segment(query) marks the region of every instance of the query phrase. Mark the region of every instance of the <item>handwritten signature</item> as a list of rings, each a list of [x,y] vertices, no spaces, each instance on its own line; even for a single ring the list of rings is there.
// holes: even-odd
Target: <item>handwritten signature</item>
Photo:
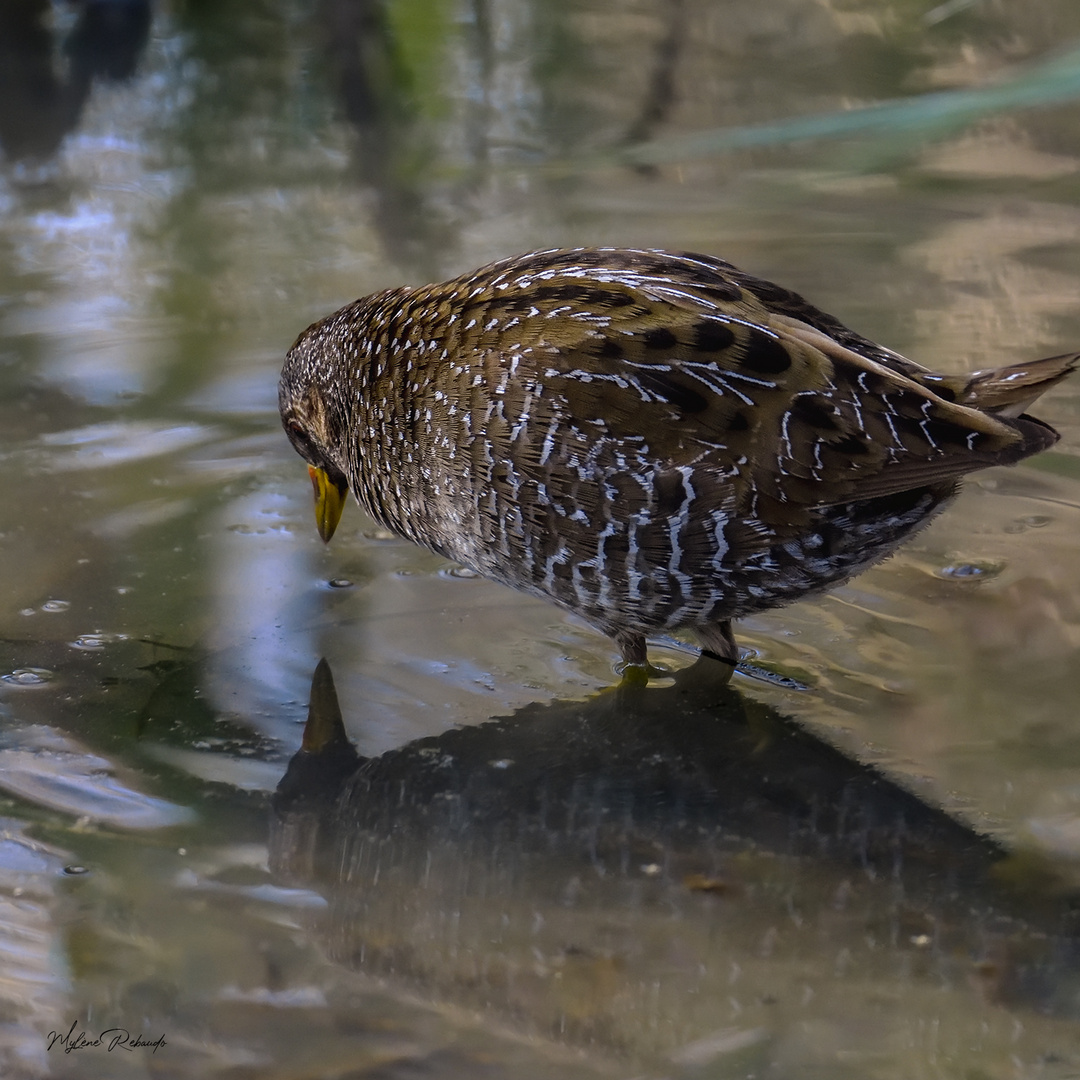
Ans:
[[[109,1052],[120,1049],[130,1051],[140,1048],[151,1047],[154,1054],[167,1044],[164,1034],[153,1040],[147,1039],[137,1034],[133,1035],[126,1028],[116,1027],[103,1030],[96,1038],[88,1035],[85,1031],[77,1030],[78,1023],[76,1019],[66,1033],[51,1030],[47,1037],[47,1050],[51,1051],[56,1047],[61,1047],[65,1054],[78,1050],[93,1048],[103,1048]]]

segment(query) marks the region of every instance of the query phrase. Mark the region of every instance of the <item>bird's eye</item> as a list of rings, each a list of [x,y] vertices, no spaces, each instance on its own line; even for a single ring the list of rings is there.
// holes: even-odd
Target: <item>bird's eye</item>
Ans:
[[[292,420],[287,423],[286,431],[294,446],[301,456],[310,462],[314,462],[314,447],[310,437],[298,421]]]
[[[308,437],[300,424],[295,421],[290,421],[286,426],[286,431],[292,441],[297,442],[305,442],[309,441]]]

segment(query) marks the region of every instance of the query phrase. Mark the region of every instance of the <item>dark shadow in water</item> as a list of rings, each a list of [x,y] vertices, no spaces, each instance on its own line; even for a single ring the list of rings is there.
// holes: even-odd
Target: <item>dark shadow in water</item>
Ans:
[[[645,94],[638,113],[627,129],[623,139],[623,146],[630,146],[647,141],[656,136],[669,120],[678,99],[676,88],[677,69],[687,43],[687,16],[685,0],[666,0],[662,7],[665,31],[655,48],[654,66],[646,85]],[[644,176],[657,176],[660,170],[654,165],[636,165],[634,170]]]
[[[80,0],[77,21],[62,46],[62,66],[55,63],[55,34],[46,26],[51,7],[47,0],[5,0],[0,5],[0,146],[9,160],[47,159],[55,153],[65,135],[76,128],[95,79],[124,82],[133,76],[149,36],[151,13],[150,0]]]
[[[443,1000],[494,1010],[539,1031],[577,1042],[600,1042],[632,1055],[664,1053],[696,1032],[678,1029],[711,997],[721,1013],[735,994],[750,1028],[798,996],[801,973],[813,968],[820,983],[843,982],[845,954],[861,979],[955,991],[963,998],[1058,1015],[1077,1012],[1077,910],[1067,891],[982,836],[867,766],[852,760],[771,709],[709,679],[716,668],[704,660],[677,674],[672,685],[604,693],[584,702],[537,703],[477,727],[451,730],[373,759],[360,758],[346,737],[329,667],[323,660],[315,673],[303,748],[293,758],[272,802],[271,869],[282,881],[316,888],[330,900],[329,951],[342,963],[410,983]]]
[[[433,251],[437,254],[456,243],[452,231],[426,198],[434,149],[425,141],[406,68],[383,0],[323,0],[318,16],[332,81],[344,115],[356,134],[354,159],[360,180],[372,190],[378,203],[371,218],[388,255],[402,265],[415,264],[423,274],[429,274]]]

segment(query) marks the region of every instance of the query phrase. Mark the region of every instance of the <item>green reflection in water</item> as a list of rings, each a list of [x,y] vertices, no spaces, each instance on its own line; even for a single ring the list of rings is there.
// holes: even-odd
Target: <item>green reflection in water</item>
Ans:
[[[656,143],[629,147],[617,155],[621,160],[641,164],[656,164],[757,147],[765,147],[806,140],[838,138],[867,133],[892,141],[914,132],[921,140],[938,138],[963,128],[980,119],[1009,111],[1067,103],[1080,97],[1080,50],[1045,63],[1002,84],[975,89],[951,91],[763,125],[725,131],[699,133]]]

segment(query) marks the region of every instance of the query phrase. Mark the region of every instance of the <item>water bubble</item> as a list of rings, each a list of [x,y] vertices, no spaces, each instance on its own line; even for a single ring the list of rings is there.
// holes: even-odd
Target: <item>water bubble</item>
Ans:
[[[80,865],[71,864],[64,867],[63,872],[65,875],[74,876],[84,875],[90,872],[87,868]]]
[[[86,650],[99,650],[110,644],[120,641],[126,640],[126,635],[118,633],[105,633],[97,632],[81,635],[70,643],[71,647]]]
[[[461,579],[475,579],[480,576],[477,572],[469,568],[462,566],[455,566],[444,570],[444,575],[449,577]]]
[[[1016,519],[1005,526],[1003,532],[1010,534],[1018,534],[1034,528],[1042,528],[1053,521],[1052,516],[1042,515],[1031,515]]]
[[[990,579],[1000,574],[1004,568],[1003,564],[988,562],[976,562],[956,562],[943,567],[939,572],[939,576],[948,580],[965,581],[977,581]]]
[[[328,583],[331,588],[338,589],[342,589],[349,588],[354,586],[354,582],[346,578],[336,578],[330,580]]]
[[[36,612],[34,608],[25,608],[20,610],[19,614],[22,616],[30,616],[35,614]]]
[[[42,604],[41,609],[43,611],[53,613],[67,611],[70,607],[70,602],[63,600],[49,600]]]
[[[27,687],[40,686],[50,681],[55,676],[52,671],[42,668],[18,668],[9,673],[0,676],[0,680],[14,686]]]

